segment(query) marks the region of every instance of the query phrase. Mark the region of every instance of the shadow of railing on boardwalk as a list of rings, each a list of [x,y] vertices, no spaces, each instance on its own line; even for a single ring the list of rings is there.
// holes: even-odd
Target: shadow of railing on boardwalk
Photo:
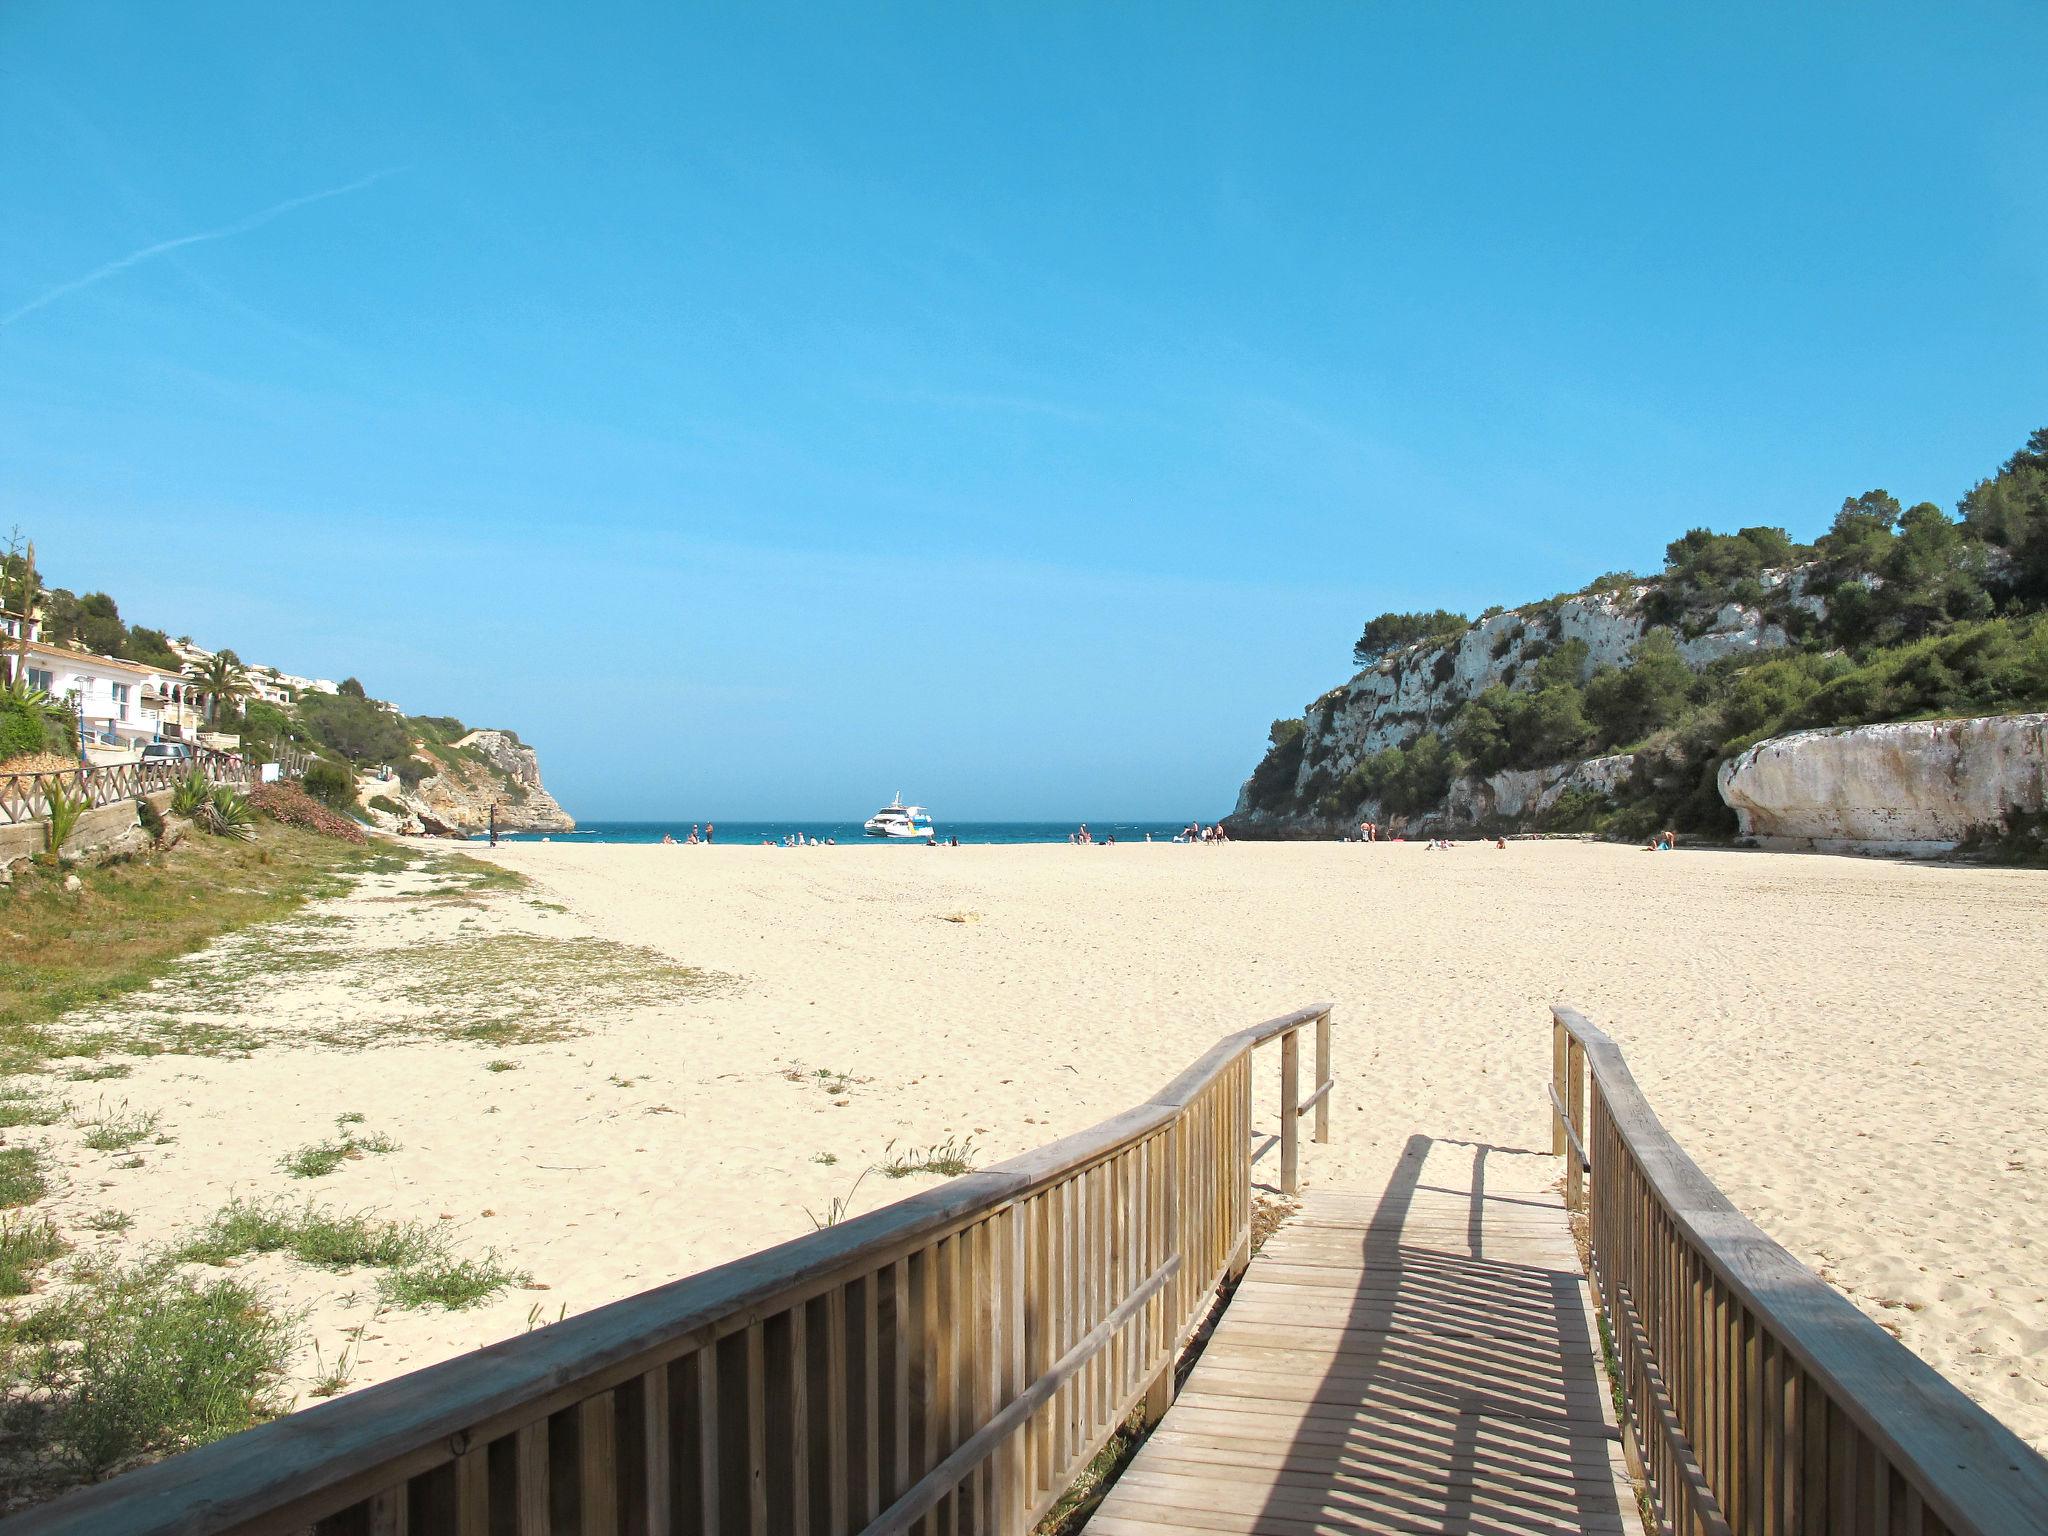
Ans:
[[[1487,1226],[1522,1202],[1485,1190],[1489,1155],[1533,1152],[1412,1136],[1363,1233],[1363,1277],[1332,1267],[1349,1294],[1334,1286],[1330,1307],[1304,1315],[1300,1285],[1289,1287],[1289,1325],[1328,1328],[1332,1352],[1305,1410],[1274,1402],[1273,1410],[1296,1418],[1291,1442],[1278,1464],[1261,1466],[1272,1487],[1250,1496],[1259,1529],[1318,1519],[1522,1536],[1526,1533],[1625,1529],[1609,1459],[1618,1434],[1603,1424],[1597,1394],[1605,1391],[1577,1270],[1489,1258],[1486,1251],[1509,1246]],[[1465,1188],[1423,1183],[1425,1164],[1462,1146],[1472,1153]],[[1454,1197],[1463,1207],[1462,1231],[1432,1213],[1416,1222],[1417,1195]],[[1186,1426],[1226,1427],[1221,1411],[1202,1408],[1198,1396],[1176,1407]],[[1299,1364],[1274,1351],[1271,1380],[1276,1400],[1297,1378]],[[1259,1309],[1260,1287],[1249,1282],[1232,1306]],[[1261,1372],[1247,1370],[1241,1384],[1256,1391]]]

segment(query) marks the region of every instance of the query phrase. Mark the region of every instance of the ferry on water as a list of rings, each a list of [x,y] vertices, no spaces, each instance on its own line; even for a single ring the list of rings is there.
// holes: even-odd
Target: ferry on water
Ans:
[[[934,835],[932,818],[924,807],[903,805],[899,792],[891,804],[879,810],[863,824],[867,836],[887,838],[928,839]]]

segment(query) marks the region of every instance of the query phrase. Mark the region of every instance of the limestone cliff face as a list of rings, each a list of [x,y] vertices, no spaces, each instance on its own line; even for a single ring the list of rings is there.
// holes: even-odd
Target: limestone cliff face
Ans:
[[[1974,833],[1995,829],[2010,812],[2039,813],[2048,808],[2048,714],[1896,723],[1796,733],[1760,742],[1723,765],[1717,782],[1722,796],[1738,815],[1741,835],[1767,847],[1839,852],[1930,854],[1948,852]]]
[[[1634,754],[1617,754],[1529,770],[1508,770],[1486,777],[1470,776],[1454,781],[1446,800],[1444,818],[1448,823],[1472,825],[1523,820],[1543,816],[1569,793],[1578,792],[1610,797],[1628,777],[1635,764]]]
[[[507,733],[499,730],[476,730],[455,741],[447,757],[430,757],[441,769],[409,791],[396,783],[364,781],[363,799],[378,795],[399,803],[407,813],[403,819],[376,812],[397,829],[472,834],[488,830],[492,803],[498,806],[497,824],[502,831],[572,831],[574,819],[555,801],[542,784],[536,752]]]
[[[1418,643],[1387,655],[1307,706],[1302,760],[1294,784],[1295,809],[1275,814],[1252,804],[1250,782],[1241,790],[1229,824],[1241,835],[1273,837],[1320,836],[1343,831],[1302,808],[1314,802],[1316,786],[1339,782],[1364,759],[1447,726],[1463,702],[1494,686],[1531,687],[1538,659],[1573,638],[1587,645],[1586,677],[1601,666],[1621,666],[1650,627],[1644,601],[1659,585],[1648,583],[1499,612],[1475,623],[1451,644]],[[1457,825],[1538,814],[1571,788],[1609,788],[1627,775],[1628,758],[1610,758],[1458,781],[1439,813],[1422,824]],[[1789,644],[1786,631],[1757,608],[1730,604],[1676,636],[1680,655],[1695,669],[1733,654],[1782,648]],[[1823,611],[1820,600],[1804,595],[1805,568],[1765,573],[1760,582],[1767,594],[1813,613]]]

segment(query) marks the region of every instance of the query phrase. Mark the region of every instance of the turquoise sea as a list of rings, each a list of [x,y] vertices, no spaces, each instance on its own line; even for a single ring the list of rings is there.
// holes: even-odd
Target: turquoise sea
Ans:
[[[776,843],[793,834],[836,841],[840,846],[924,846],[921,842],[866,837],[861,822],[794,818],[788,820],[716,822],[717,844],[757,845],[765,841]],[[956,837],[962,845],[1064,843],[1082,822],[950,822],[939,818],[935,832],[942,843]],[[659,843],[665,834],[683,842],[693,827],[690,821],[599,821],[584,823],[574,832],[500,834],[505,841],[582,841],[604,843]],[[1185,828],[1187,822],[1088,820],[1089,831],[1098,841],[1113,835],[1118,842],[1144,842],[1148,833],[1157,841],[1168,842]]]

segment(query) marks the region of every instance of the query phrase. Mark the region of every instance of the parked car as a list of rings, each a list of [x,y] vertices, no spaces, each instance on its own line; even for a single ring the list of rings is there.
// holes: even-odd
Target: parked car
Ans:
[[[152,742],[143,746],[141,761],[144,766],[154,763],[167,763],[177,766],[189,765],[194,759],[190,746],[181,742]]]

